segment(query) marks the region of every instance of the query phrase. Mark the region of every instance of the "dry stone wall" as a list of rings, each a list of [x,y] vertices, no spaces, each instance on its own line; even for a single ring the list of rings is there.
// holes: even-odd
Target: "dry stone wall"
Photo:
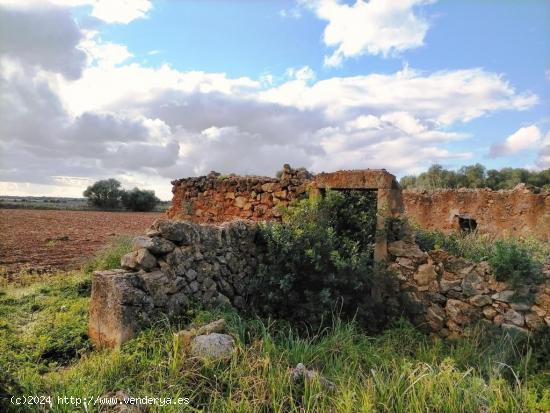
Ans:
[[[253,176],[224,176],[213,171],[207,176],[187,178],[173,181],[173,196],[172,205],[166,214],[169,218],[202,223],[219,223],[229,221],[236,218],[254,220],[275,220],[280,218],[281,213],[278,205],[285,206],[290,202],[306,195],[306,189],[312,178],[311,174],[303,169],[293,170],[289,165],[285,165],[280,178]]]
[[[118,346],[132,337],[143,327],[149,325],[156,316],[163,315],[170,318],[179,316],[194,302],[203,305],[230,305],[241,310],[245,309],[250,282],[256,273],[257,267],[262,258],[262,243],[257,241],[258,229],[256,223],[244,221],[235,221],[217,225],[200,225],[187,222],[162,219],[155,222],[146,235],[135,238],[133,243],[134,251],[124,256],[121,261],[123,269],[97,272],[93,274],[89,328],[89,335],[99,345],[109,347]]]
[[[392,261],[389,267],[399,278],[403,306],[406,313],[414,324],[430,333],[451,338],[467,335],[478,322],[490,324],[517,331],[535,330],[545,324],[550,325],[550,268],[545,269],[546,282],[541,285],[526,285],[518,289],[512,289],[508,283],[496,281],[487,262],[473,263],[462,258],[454,257],[441,250],[424,252],[414,243],[401,240],[389,244],[388,248]]]
[[[459,229],[458,217],[462,217],[475,220],[478,232],[500,236],[507,234],[522,236],[530,235],[550,243],[550,191],[536,193],[523,185],[519,185],[514,190],[504,191],[495,191],[488,189],[468,189],[427,191],[407,190],[403,191],[403,199],[406,216],[425,228],[442,230],[446,232],[453,232]]]
[[[172,318],[182,314],[193,302],[205,305],[228,305],[240,310],[246,310],[251,283],[264,256],[264,247],[256,222],[237,220],[220,225],[202,224],[162,219],[155,222],[145,235],[134,238],[134,250],[122,258],[122,269],[96,272],[93,276],[89,330],[90,337],[100,346],[115,347],[134,337],[139,330],[148,325],[158,316]],[[479,321],[519,331],[533,330],[545,324],[550,325],[550,268],[545,269],[546,282],[538,286],[525,286],[529,291],[514,290],[507,284],[495,280],[487,263],[473,263],[440,251],[423,252],[415,243],[405,240],[388,243],[388,265],[400,281],[400,288],[394,293],[400,297],[404,312],[413,323],[428,333],[451,338],[467,335]],[[532,302],[523,302],[516,297],[532,295]]]

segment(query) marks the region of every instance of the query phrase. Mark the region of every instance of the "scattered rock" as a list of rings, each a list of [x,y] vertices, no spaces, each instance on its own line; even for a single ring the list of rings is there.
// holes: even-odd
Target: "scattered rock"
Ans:
[[[315,370],[310,370],[306,368],[304,364],[298,363],[296,367],[291,370],[291,377],[294,382],[306,381],[310,381],[317,380],[324,389],[332,391],[336,388],[335,384],[331,381],[327,379]]]
[[[388,252],[392,255],[396,257],[403,257],[419,259],[425,259],[428,255],[422,251],[416,243],[412,243],[399,240],[400,241],[395,241],[388,244]]]
[[[211,333],[206,335],[198,335],[191,340],[189,349],[192,356],[204,358],[222,359],[231,356],[234,349],[235,344],[233,339],[230,335],[217,333]]]

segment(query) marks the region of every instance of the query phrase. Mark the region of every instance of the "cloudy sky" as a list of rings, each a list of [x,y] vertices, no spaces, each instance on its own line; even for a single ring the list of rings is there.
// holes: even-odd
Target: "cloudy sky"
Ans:
[[[0,0],[0,194],[80,196],[84,188],[97,179],[116,177],[127,187],[153,188],[162,199],[170,199],[171,179],[217,171],[228,173],[273,175],[285,162],[317,172],[357,168],[385,168],[398,176],[421,172],[435,162],[451,168],[478,162],[491,167],[515,166],[537,169],[550,168],[550,2],[546,0],[462,0],[263,0]]]

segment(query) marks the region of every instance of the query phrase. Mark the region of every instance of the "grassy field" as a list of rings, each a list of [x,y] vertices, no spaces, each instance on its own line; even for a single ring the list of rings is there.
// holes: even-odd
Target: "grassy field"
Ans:
[[[366,336],[352,324],[335,321],[330,328],[300,337],[283,324],[243,318],[233,312],[192,310],[176,324],[161,321],[118,350],[95,350],[86,335],[90,286],[90,278],[85,272],[59,273],[44,280],[33,276],[22,276],[16,284],[3,285],[0,299],[0,391],[7,395],[40,395],[52,397],[52,412],[101,411],[92,399],[86,407],[60,403],[58,397],[96,397],[121,390],[135,397],[178,398],[189,398],[189,405],[150,406],[150,411],[174,412],[189,411],[221,412],[550,412],[550,373],[533,363],[529,347],[515,344],[511,337],[478,335],[455,342],[447,342],[422,335],[407,322],[399,321],[382,335],[374,337]],[[172,334],[190,323],[201,323],[224,317],[229,321],[229,331],[236,339],[237,349],[229,361],[208,362],[184,356]],[[324,389],[319,382],[293,383],[288,370],[300,362],[319,371],[337,386],[332,390]],[[41,411],[37,406],[15,406],[3,397],[0,411],[12,412]],[[110,256],[99,263],[108,267]]]

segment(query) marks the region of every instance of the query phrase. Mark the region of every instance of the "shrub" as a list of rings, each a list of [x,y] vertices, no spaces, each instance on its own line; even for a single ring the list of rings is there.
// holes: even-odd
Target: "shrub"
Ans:
[[[535,260],[527,247],[511,240],[497,240],[494,244],[494,250],[489,262],[498,281],[508,281],[515,287],[525,284],[540,283],[542,279],[541,265]]]
[[[123,191],[121,197],[122,203],[125,208],[129,210],[136,211],[152,211],[160,201],[155,195],[155,192],[151,190],[142,190],[135,188],[129,191]]]
[[[101,180],[96,182],[85,190],[83,194],[84,197],[88,198],[88,202],[92,205],[101,208],[113,209],[118,207],[121,199],[122,193],[120,186],[121,186],[120,182],[115,179],[108,179],[106,180]]]
[[[90,273],[97,270],[102,270],[120,268],[120,263],[121,257],[132,250],[132,241],[130,237],[126,236],[119,236],[114,239],[104,248],[97,253],[84,265],[83,269],[85,273]]]
[[[325,198],[302,200],[284,214],[283,223],[265,223],[262,227],[262,235],[266,245],[266,258],[260,268],[255,287],[253,306],[260,314],[288,320],[298,325],[302,323],[316,328],[331,318],[331,313],[336,310],[347,320],[355,316],[359,324],[373,330],[378,330],[394,315],[397,304],[393,298],[395,286],[393,277],[380,268],[376,268],[373,261],[373,250],[375,238],[376,212],[376,193],[353,191],[342,193],[327,191]]]
[[[495,277],[499,281],[508,281],[514,288],[523,285],[540,283],[543,279],[541,269],[542,265],[550,253],[548,245],[532,238],[523,238],[509,237],[500,239],[476,233],[466,234],[445,234],[440,231],[430,231],[416,228],[416,241],[422,250],[427,251],[435,249],[442,249],[454,255],[476,262],[487,260],[492,267]]]

